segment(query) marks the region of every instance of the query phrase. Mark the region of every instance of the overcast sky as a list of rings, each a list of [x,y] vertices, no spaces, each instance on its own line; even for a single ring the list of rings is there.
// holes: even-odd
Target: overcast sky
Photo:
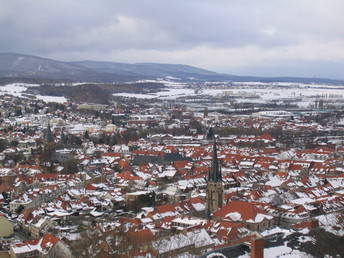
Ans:
[[[29,0],[0,0],[0,52],[10,52],[36,55],[63,61],[86,60],[95,60],[134,63],[143,62],[175,63],[192,65],[217,72],[241,75],[317,77],[339,78],[344,80],[344,0],[175,0],[171,1],[155,0]]]

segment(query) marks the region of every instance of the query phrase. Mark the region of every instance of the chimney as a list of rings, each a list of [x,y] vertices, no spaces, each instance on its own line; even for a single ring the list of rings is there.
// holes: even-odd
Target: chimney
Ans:
[[[255,234],[257,235],[251,239],[251,258],[263,258],[264,256],[264,239],[259,234]]]

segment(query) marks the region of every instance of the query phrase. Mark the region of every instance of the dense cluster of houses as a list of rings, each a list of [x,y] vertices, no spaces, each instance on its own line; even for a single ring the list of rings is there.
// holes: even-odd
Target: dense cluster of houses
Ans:
[[[324,126],[312,122],[298,121],[282,118],[231,117],[219,114],[208,114],[186,111],[181,108],[172,108],[168,111],[136,108],[128,115],[123,115],[125,109],[118,107],[108,108],[115,116],[108,117],[74,111],[73,105],[47,105],[37,100],[20,99],[12,96],[2,96],[1,101],[0,139],[1,143],[0,162],[0,237],[10,237],[17,231],[25,233],[31,239],[18,243],[2,243],[1,249],[14,257],[35,256],[54,257],[58,252],[68,257],[79,251],[78,255],[100,255],[104,257],[117,255],[166,257],[178,254],[200,255],[211,250],[248,242],[257,237],[257,233],[276,225],[288,228],[313,227],[320,226],[316,218],[321,215],[344,210],[344,169],[343,160],[344,150],[340,141],[324,143],[312,148],[287,148],[266,131],[274,126],[288,130],[296,130],[308,128],[325,130]],[[209,214],[207,190],[209,173],[214,157],[214,137],[217,143],[217,158],[222,176],[223,197],[217,210]],[[231,135],[209,134],[209,128],[225,128],[259,129],[263,132],[258,135]],[[124,142],[124,137],[132,129],[146,132],[150,127],[153,131],[141,138],[134,138]],[[87,251],[81,244],[88,240]],[[125,241],[125,235],[130,236],[133,241]]]

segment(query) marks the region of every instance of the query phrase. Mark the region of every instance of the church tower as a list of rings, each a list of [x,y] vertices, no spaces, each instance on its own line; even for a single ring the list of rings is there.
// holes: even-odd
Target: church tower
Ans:
[[[66,137],[64,133],[64,128],[62,128],[60,138],[59,144],[62,145],[66,145],[67,141]]]
[[[47,130],[45,137],[45,143],[54,143],[54,140],[50,125],[49,121],[48,123]]]
[[[41,159],[41,166],[42,164],[45,168],[46,172],[51,173],[53,169],[53,160],[55,152],[56,146],[54,139],[54,138],[50,125],[49,121],[48,123],[47,130],[44,139],[44,146]]]
[[[212,164],[208,174],[207,187],[206,195],[207,203],[207,217],[210,218],[211,213],[212,213],[216,211],[223,206],[223,187],[221,170],[217,156],[217,151],[216,142],[214,138],[213,155],[212,160]]]
[[[44,139],[44,150],[50,152],[54,152],[56,147],[55,140],[54,142],[54,137],[51,128],[50,124],[49,122],[46,131],[46,133]]]

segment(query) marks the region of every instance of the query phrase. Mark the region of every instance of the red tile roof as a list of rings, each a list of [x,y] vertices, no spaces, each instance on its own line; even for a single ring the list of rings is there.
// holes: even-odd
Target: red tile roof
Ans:
[[[241,220],[243,221],[247,221],[251,220],[255,221],[257,215],[259,214],[263,214],[267,215],[267,213],[259,208],[255,205],[249,202],[237,201],[234,200],[229,203],[221,208],[217,211],[213,213],[213,216],[223,218],[229,218],[227,214],[238,212],[241,216]]]

